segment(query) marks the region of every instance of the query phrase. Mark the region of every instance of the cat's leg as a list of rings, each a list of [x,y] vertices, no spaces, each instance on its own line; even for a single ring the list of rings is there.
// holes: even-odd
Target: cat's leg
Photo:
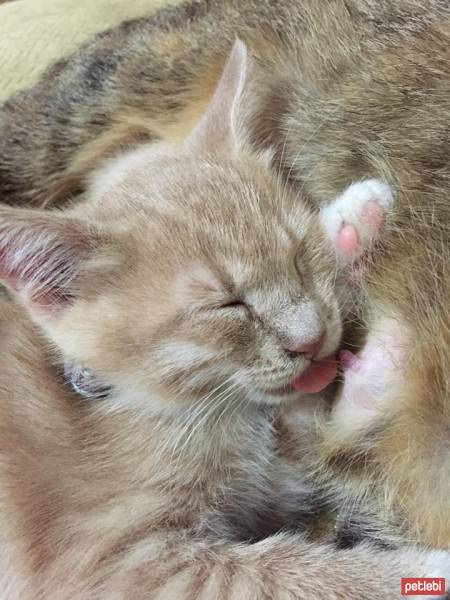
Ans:
[[[366,426],[385,414],[396,403],[394,399],[400,397],[405,385],[404,371],[411,345],[406,327],[398,318],[386,317],[375,322],[372,326],[365,345],[358,355],[346,350],[341,351],[340,356],[341,363],[344,370],[344,382],[333,409],[333,421],[347,431]]]
[[[331,546],[308,543],[297,535],[280,534],[252,544],[209,543],[205,541],[187,541],[180,533],[173,542],[165,541],[162,531],[157,539],[143,541],[135,545],[129,545],[125,555],[120,554],[114,561],[93,570],[88,585],[83,584],[83,593],[67,595],[54,593],[57,587],[52,588],[48,598],[79,600],[90,597],[118,600],[153,598],[160,600],[189,600],[193,599],[214,600],[221,598],[228,600],[263,600],[269,598],[281,600],[350,600],[354,598],[370,600],[400,599],[401,577],[450,576],[450,554],[446,552],[431,552],[414,549],[385,551],[364,544],[349,550],[337,550]],[[95,589],[92,596],[86,592]]]
[[[333,420],[346,431],[366,425],[382,414],[390,404],[390,399],[401,391],[403,382],[401,365],[405,363],[407,356],[408,338],[405,327],[394,317],[380,319],[372,325],[366,344],[358,356],[347,350],[341,351],[340,358],[345,374],[344,383],[333,409]],[[384,227],[395,206],[395,200],[393,192],[389,185],[377,179],[371,179],[352,184],[328,206],[322,211],[321,218],[327,234],[335,250],[338,263],[346,274],[346,282],[358,288],[364,274],[361,266],[361,261],[383,234]]]
[[[400,395],[404,384],[402,365],[405,365],[408,356],[409,338],[406,327],[398,317],[381,317],[371,325],[367,341],[358,356],[347,350],[341,351],[340,358],[345,374],[344,382],[333,408],[333,421],[346,433],[366,426],[383,414],[395,402],[394,397]],[[327,235],[335,251],[338,265],[344,274],[346,283],[355,288],[360,287],[365,273],[365,257],[384,233],[386,225],[395,207],[395,197],[390,186],[376,178],[352,184],[322,211],[321,219]]]
[[[380,236],[395,204],[394,194],[390,186],[378,179],[371,179],[358,182],[351,185],[339,196],[321,211],[321,220],[327,235],[335,250],[340,264],[344,265],[355,262],[365,253],[369,251]]]

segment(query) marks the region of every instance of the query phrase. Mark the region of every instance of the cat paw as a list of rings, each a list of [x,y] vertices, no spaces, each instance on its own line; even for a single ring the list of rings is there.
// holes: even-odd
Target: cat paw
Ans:
[[[371,179],[352,184],[328,206],[322,210],[321,217],[322,223],[330,240],[337,254],[343,262],[353,262],[370,249],[372,245],[379,237],[387,218],[395,203],[393,191],[389,185],[377,179]]]
[[[405,324],[401,322],[398,318],[386,317],[372,324],[372,328],[365,345],[357,355],[348,350],[341,350],[339,357],[344,376],[344,380],[333,408],[333,420],[348,431],[366,426],[385,414],[391,408],[396,397],[400,395],[405,383],[403,366],[409,361],[409,349],[411,345],[411,337]]]

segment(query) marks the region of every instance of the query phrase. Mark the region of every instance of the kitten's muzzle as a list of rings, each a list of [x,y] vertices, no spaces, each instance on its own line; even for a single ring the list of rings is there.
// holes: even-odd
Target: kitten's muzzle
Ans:
[[[302,340],[295,342],[285,347],[286,352],[293,357],[300,355],[304,356],[306,359],[311,360],[315,358],[320,352],[324,343],[325,337],[325,333],[323,330],[318,336],[311,340],[306,341]]]

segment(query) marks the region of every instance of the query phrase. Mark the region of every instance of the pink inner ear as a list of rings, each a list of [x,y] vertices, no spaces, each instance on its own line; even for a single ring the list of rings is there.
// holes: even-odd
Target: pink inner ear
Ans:
[[[27,211],[24,217],[13,215],[10,222],[2,223],[0,230],[0,276],[12,291],[17,292],[22,301],[31,308],[40,312],[53,313],[73,300],[73,289],[72,282],[79,269],[88,249],[86,233],[81,226],[69,221],[57,220],[52,216],[48,218],[48,224],[39,216],[32,215]]]
[[[14,291],[19,292],[28,287],[29,291],[28,300],[39,305],[47,305],[66,304],[72,299],[73,295],[64,286],[57,283],[58,279],[64,280],[64,270],[67,268],[62,261],[59,264],[53,260],[50,252],[41,252],[38,256],[38,260],[28,263],[23,263],[15,261],[11,268],[5,268],[9,262],[5,257],[13,251],[8,246],[0,251],[0,276],[9,286]]]

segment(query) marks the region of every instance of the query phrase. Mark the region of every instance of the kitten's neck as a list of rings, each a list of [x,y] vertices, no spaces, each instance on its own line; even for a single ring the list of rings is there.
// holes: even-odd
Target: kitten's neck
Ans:
[[[174,465],[180,461],[191,466],[193,471],[207,468],[209,473],[227,471],[241,460],[256,460],[267,451],[272,452],[274,447],[274,433],[273,426],[276,411],[272,408],[247,402],[241,399],[231,400],[227,406],[218,406],[206,414],[201,405],[184,408],[174,416],[159,416],[159,425],[163,444],[161,458],[165,460],[172,460]]]
[[[223,485],[226,479],[248,469],[249,462],[257,463],[271,461],[275,446],[274,422],[279,409],[248,402],[240,398],[231,399],[226,406],[221,405],[207,409],[199,402],[188,406],[183,405],[171,410],[155,409],[144,414],[132,408],[122,411],[110,413],[105,402],[100,406],[103,416],[99,419],[116,419],[126,424],[114,423],[113,428],[129,440],[126,453],[136,454],[138,443],[141,459],[140,470],[145,468],[148,479],[158,483],[163,480],[170,480],[174,486],[177,482],[182,486],[208,482],[208,487],[215,481],[217,485]],[[125,448],[125,442],[120,447]]]

